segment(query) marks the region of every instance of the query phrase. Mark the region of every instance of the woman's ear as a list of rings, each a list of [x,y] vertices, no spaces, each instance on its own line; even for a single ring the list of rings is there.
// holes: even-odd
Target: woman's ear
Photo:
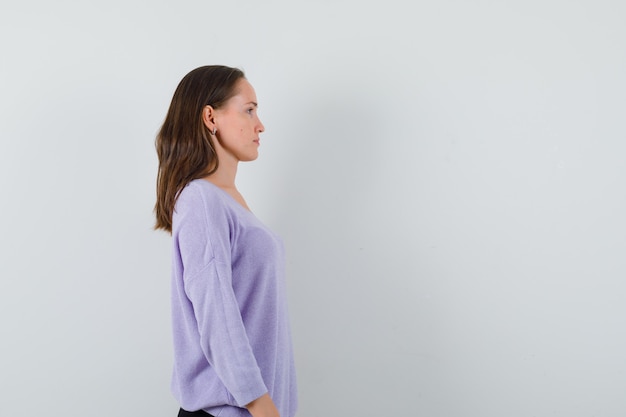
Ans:
[[[215,110],[212,106],[208,105],[203,108],[202,115],[203,122],[206,127],[212,132],[216,130],[215,117]]]

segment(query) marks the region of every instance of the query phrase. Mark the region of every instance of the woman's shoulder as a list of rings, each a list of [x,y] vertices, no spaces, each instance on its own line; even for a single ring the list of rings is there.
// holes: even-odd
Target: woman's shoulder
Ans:
[[[225,202],[223,196],[223,191],[213,184],[203,179],[195,179],[185,186],[178,197],[177,203],[188,206],[192,206],[199,205],[209,207],[224,206]]]
[[[173,219],[174,223],[178,223],[180,219],[184,218],[195,223],[201,222],[207,222],[211,224],[232,221],[234,217],[232,208],[223,194],[224,192],[212,183],[202,179],[198,179],[192,181],[183,188],[177,199]]]
[[[219,227],[226,227],[233,221],[234,217],[230,207],[219,188],[205,180],[194,180],[185,186],[178,196],[173,216],[173,224],[174,228],[182,227],[183,224],[193,225],[194,233],[200,233],[202,228],[206,226],[212,229]]]

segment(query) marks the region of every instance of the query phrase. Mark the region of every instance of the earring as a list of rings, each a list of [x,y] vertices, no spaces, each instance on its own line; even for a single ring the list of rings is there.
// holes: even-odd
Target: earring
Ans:
[[[215,135],[217,130],[215,127],[212,132],[212,135]]]

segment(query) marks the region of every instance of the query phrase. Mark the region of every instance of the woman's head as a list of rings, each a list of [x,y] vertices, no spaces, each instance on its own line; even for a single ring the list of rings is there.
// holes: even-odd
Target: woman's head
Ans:
[[[258,148],[260,144],[260,133],[265,130],[257,112],[258,105],[255,90],[245,78],[240,78],[236,84],[235,94],[222,106],[216,109],[209,105],[205,106],[203,113],[203,120],[206,127],[208,127],[214,140],[215,150],[221,166],[231,166],[241,161],[252,161],[258,157]]]
[[[180,82],[175,91],[164,122],[156,138],[156,148],[159,161],[157,180],[157,201],[155,206],[156,222],[155,228],[171,232],[173,212],[177,196],[188,183],[195,179],[208,176],[216,170],[219,162],[217,158],[215,138],[204,119],[206,106],[216,111],[224,107],[231,98],[237,94],[237,87],[240,80],[245,80],[245,74],[239,69],[223,66],[203,66],[190,71]]]

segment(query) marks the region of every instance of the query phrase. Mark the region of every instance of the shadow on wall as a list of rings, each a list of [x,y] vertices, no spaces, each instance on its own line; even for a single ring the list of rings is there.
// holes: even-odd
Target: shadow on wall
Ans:
[[[282,225],[286,233],[286,238],[294,241],[293,250],[303,256],[298,261],[316,262],[321,268],[324,264],[338,268],[345,253],[334,253],[331,249],[340,246],[344,249],[357,245],[360,236],[368,231],[360,229],[362,213],[367,212],[376,204],[377,193],[375,189],[381,174],[378,159],[381,133],[373,107],[365,104],[370,100],[361,93],[319,94],[309,100],[303,100],[311,104],[304,110],[295,112],[308,117],[288,120],[288,127],[295,139],[289,141],[291,164],[285,165],[280,201],[285,202],[277,208],[277,224]],[[321,96],[330,98],[322,101]]]
[[[386,124],[381,122],[377,107],[368,103],[381,103],[380,97],[368,97],[366,87],[358,91],[331,92],[318,91],[316,97],[302,101],[310,104],[294,113],[307,116],[290,119],[287,132],[294,132],[288,143],[291,164],[285,167],[277,200],[282,203],[276,207],[272,221],[285,239],[288,251],[288,270],[291,308],[302,398],[302,412],[313,415],[325,413],[315,400],[307,397],[309,391],[325,397],[324,407],[330,407],[342,415],[350,414],[349,404],[356,404],[369,395],[380,395],[380,378],[395,381],[384,395],[390,398],[405,397],[414,389],[413,376],[421,362],[413,358],[411,364],[406,364],[406,355],[417,355],[416,324],[426,319],[414,317],[413,291],[406,291],[406,282],[416,282],[417,261],[406,256],[407,239],[397,233],[411,233],[401,228],[402,220],[394,217],[395,204],[389,202],[387,196],[401,191],[386,188],[397,187],[380,162],[390,143],[384,139]],[[371,358],[380,358],[375,364]]]

